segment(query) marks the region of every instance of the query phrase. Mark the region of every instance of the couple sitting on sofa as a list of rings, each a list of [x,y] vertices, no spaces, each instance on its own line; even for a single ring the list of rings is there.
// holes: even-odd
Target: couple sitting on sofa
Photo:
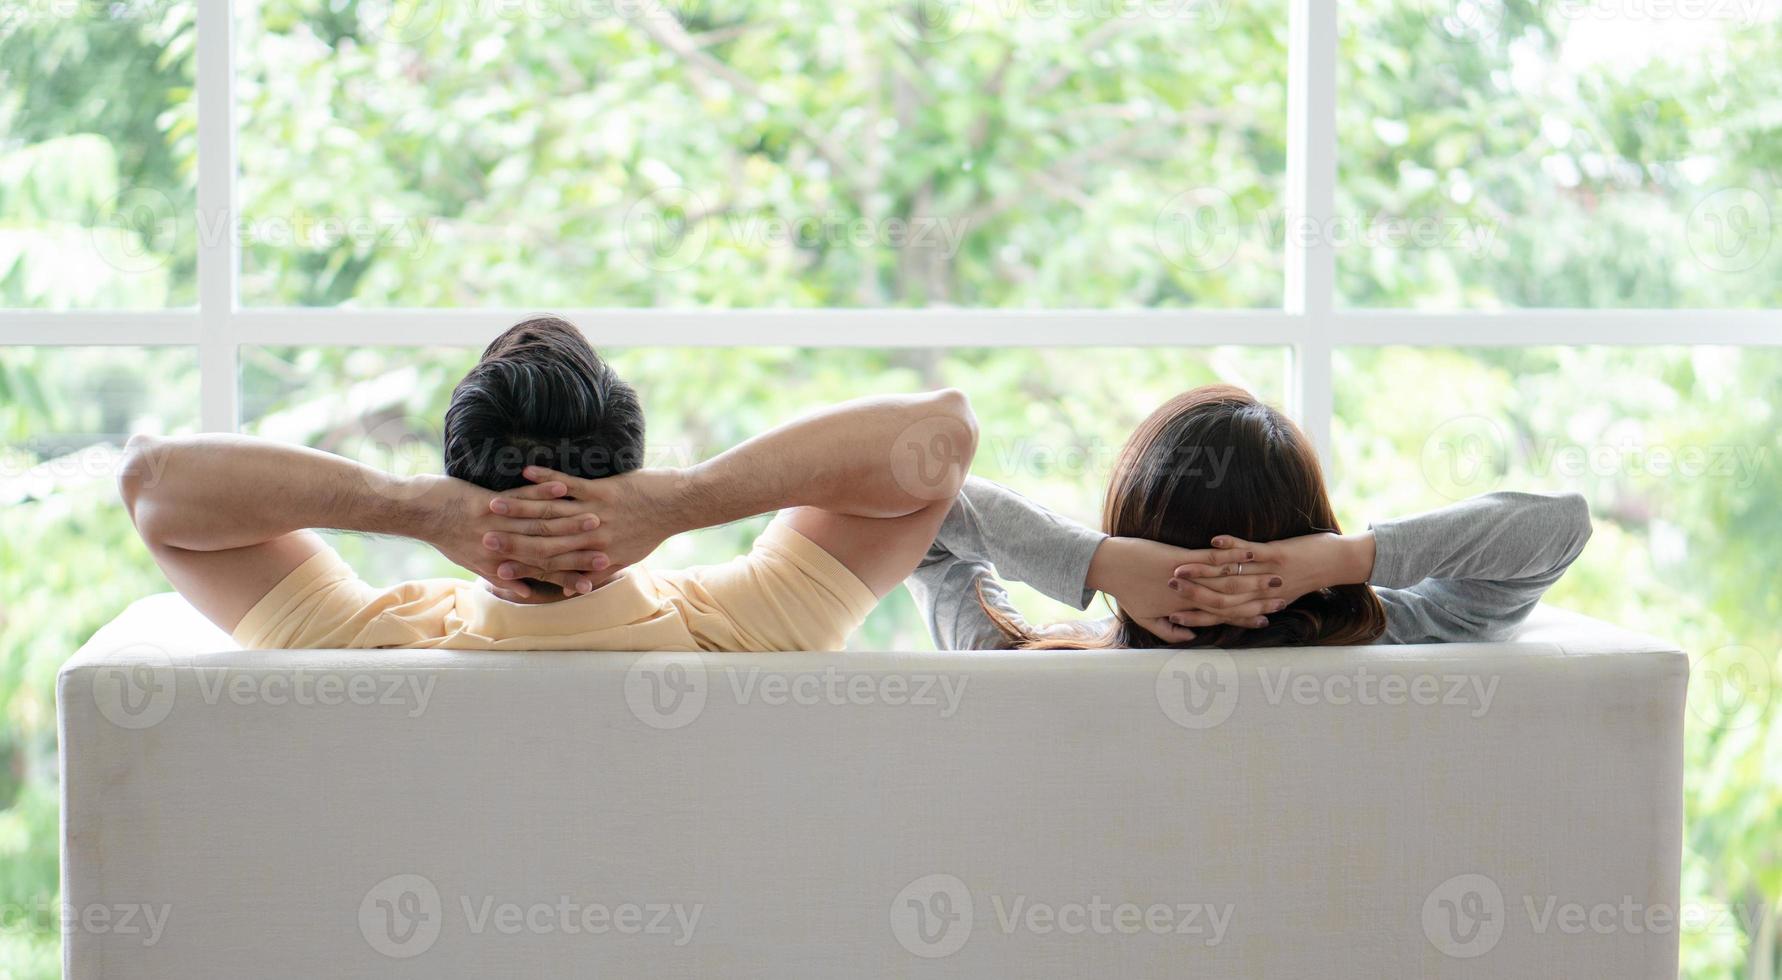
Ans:
[[[638,399],[570,323],[547,316],[516,325],[494,341],[453,393],[444,424],[445,476],[395,477],[326,453],[244,437],[132,438],[119,486],[139,533],[175,588],[246,648],[418,647],[622,650],[838,650],[882,596],[907,579],[941,648],[1330,645],[1498,638],[1523,619],[1581,550],[1591,527],[1580,496],[1498,492],[1345,536],[1336,525],[1315,453],[1292,422],[1240,389],[1218,386],[1186,391],[1146,418],[1123,448],[1108,490],[1101,532],[1082,527],[969,472],[978,433],[966,396],[956,391],[856,400],[795,420],[686,470],[643,468],[644,420]],[[378,588],[361,581],[313,528],[402,535],[424,541],[486,582],[434,578]],[[672,534],[779,511],[748,554],[724,563],[669,572],[636,565]],[[1032,626],[1011,607],[998,575],[1084,609],[1098,591],[1114,601],[1107,619]]]

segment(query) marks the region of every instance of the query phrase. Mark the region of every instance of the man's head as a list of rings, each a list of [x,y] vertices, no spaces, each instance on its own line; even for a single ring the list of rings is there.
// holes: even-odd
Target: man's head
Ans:
[[[527,484],[522,472],[527,465],[540,465],[586,479],[616,475],[641,467],[644,449],[644,416],[635,391],[599,357],[577,328],[560,318],[543,315],[515,325],[491,343],[476,366],[456,385],[445,415],[443,444],[446,474],[498,492]]]

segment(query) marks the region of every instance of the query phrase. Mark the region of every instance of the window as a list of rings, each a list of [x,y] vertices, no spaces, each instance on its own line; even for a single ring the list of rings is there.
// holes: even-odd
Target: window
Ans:
[[[1774,0],[1663,3],[1638,0],[953,0],[724,0],[447,3],[433,0],[25,0],[0,10],[0,503],[0,716],[0,854],[0,907],[55,907],[54,678],[59,660],[128,601],[163,585],[116,503],[107,466],[128,431],[238,430],[306,443],[403,470],[437,467],[438,417],[451,383],[495,332],[531,311],[559,311],[582,325],[644,393],[654,452],[697,458],[813,404],[868,391],[953,383],[971,392],[985,430],[977,467],[1087,521],[1095,518],[1113,449],[1143,414],[1179,388],[1224,379],[1289,407],[1322,449],[1345,526],[1503,486],[1587,491],[1597,536],[1555,601],[1673,638],[1698,655],[1691,697],[1686,898],[1720,924],[1683,931],[1685,976],[1730,977],[1775,960],[1781,875],[1773,753],[1782,647],[1770,544],[1782,526],[1778,146],[1782,7]],[[52,978],[60,967],[53,919],[0,934],[0,974]],[[425,548],[354,537],[341,545],[373,580],[446,572]],[[854,642],[919,649],[928,643],[906,595],[894,593]],[[754,525],[713,530],[670,543],[663,561],[698,562],[731,553]],[[1036,618],[1065,612],[1018,592]]]
[[[1285,143],[1285,0],[1237,4],[1177,0],[1121,12],[1118,6],[936,5],[708,0],[690,3],[360,4],[340,10],[314,0],[275,0],[243,14],[239,22],[244,301],[254,305],[848,307],[951,305],[976,307],[1279,306],[1280,250],[1250,231],[1209,245],[1199,222],[1219,221],[1254,230],[1279,207]]]

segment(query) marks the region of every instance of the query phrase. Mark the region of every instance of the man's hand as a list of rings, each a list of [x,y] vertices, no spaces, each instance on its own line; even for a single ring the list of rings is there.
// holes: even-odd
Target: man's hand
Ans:
[[[595,516],[577,513],[546,519],[526,519],[502,514],[508,506],[539,505],[563,497],[570,488],[559,478],[497,494],[460,480],[431,476],[416,478],[425,482],[419,502],[431,515],[418,529],[422,538],[452,562],[481,577],[507,599],[531,599],[535,590],[526,581],[505,581],[499,575],[505,556],[491,549],[494,544],[522,534],[537,543],[534,554],[546,567],[534,567],[523,577],[554,584],[568,597],[592,591],[594,580],[607,570],[607,559],[587,546],[601,521]]]
[[[1180,625],[1206,625],[1205,617],[1218,617],[1215,621],[1246,627],[1266,626],[1267,614],[1279,611],[1306,594],[1339,585],[1365,583],[1371,574],[1374,558],[1374,540],[1371,532],[1357,535],[1312,534],[1271,542],[1255,543],[1227,535],[1213,538],[1214,551],[1208,556],[1179,564],[1168,585],[1203,612],[1169,614],[1168,619]]]
[[[645,469],[598,479],[580,479],[544,467],[527,467],[522,474],[536,485],[488,500],[488,514],[513,526],[486,534],[487,557],[496,560],[492,580],[504,589],[524,578],[545,578],[590,567],[594,563],[609,574],[644,559],[669,537],[695,524],[684,516],[688,482],[680,471],[672,469]],[[535,492],[551,487],[562,488],[560,493]]]

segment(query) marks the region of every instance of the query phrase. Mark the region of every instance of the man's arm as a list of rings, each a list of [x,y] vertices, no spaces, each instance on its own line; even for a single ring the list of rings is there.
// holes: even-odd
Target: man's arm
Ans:
[[[293,570],[328,546],[307,529],[322,528],[407,536],[426,541],[466,568],[492,579],[496,564],[481,547],[482,534],[535,526],[490,514],[488,503],[498,495],[444,476],[397,477],[331,454],[244,436],[207,435],[164,439],[139,436],[131,438],[119,479],[120,493],[141,537],[172,584],[199,610],[224,629],[232,630],[256,603]],[[549,522],[559,549],[578,546],[587,518]],[[510,500],[562,492],[562,485],[543,485],[512,492]],[[568,571],[557,574],[567,582],[577,577]]]
[[[615,477],[585,481],[541,468],[527,468],[528,480],[566,483],[574,500],[494,502],[496,513],[519,518],[558,519],[594,514],[601,520],[592,547],[619,567],[642,559],[670,535],[779,510],[783,521],[840,561],[879,597],[885,595],[907,576],[926,550],[968,472],[976,449],[977,428],[966,396],[954,389],[919,394],[865,398],[827,408],[779,427],[691,468],[641,470]],[[546,558],[539,552],[551,546],[549,540],[522,534],[497,534],[497,549],[513,559],[499,570],[504,581],[574,566],[588,555],[572,552]]]

